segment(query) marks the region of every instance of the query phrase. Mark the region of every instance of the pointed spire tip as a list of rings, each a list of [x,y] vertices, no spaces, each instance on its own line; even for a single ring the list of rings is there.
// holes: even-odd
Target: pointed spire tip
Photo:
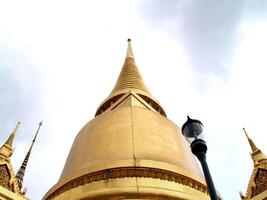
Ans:
[[[253,141],[249,136],[246,130],[245,129],[244,127],[243,130],[246,136],[251,148],[252,152],[252,153],[258,151],[258,149],[254,142]]]
[[[243,130],[248,140],[250,140],[250,138],[245,128],[243,128]]]
[[[15,136],[18,128],[20,124],[20,122],[18,122],[16,126],[7,140],[5,144],[10,145],[8,146],[12,147],[12,144]]]
[[[128,41],[128,46],[126,56],[126,58],[134,58],[131,46],[131,39],[130,38],[126,41]]]

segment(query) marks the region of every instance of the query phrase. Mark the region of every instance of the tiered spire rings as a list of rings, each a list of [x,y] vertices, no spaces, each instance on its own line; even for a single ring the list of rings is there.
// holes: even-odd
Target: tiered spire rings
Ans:
[[[39,124],[38,128],[34,137],[31,145],[21,166],[16,175],[16,176],[19,186],[20,190],[22,187],[23,180],[25,173],[26,168],[31,152],[32,149],[38,134],[41,126],[42,124],[42,120]]]

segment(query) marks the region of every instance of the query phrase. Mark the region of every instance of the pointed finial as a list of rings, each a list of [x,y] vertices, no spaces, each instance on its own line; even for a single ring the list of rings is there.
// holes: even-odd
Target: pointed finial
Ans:
[[[127,51],[126,58],[134,58],[131,46],[131,39],[130,38],[126,41],[128,42],[128,46]]]
[[[110,102],[114,103],[124,94],[128,93],[128,92],[137,94],[149,104],[151,104],[154,110],[164,116],[166,116],[165,112],[156,99],[151,95],[149,91],[146,87],[139,71],[135,62],[135,61],[132,50],[131,43],[131,39],[128,39],[128,46],[125,60],[119,76],[115,85],[109,96],[102,103],[98,108],[96,112],[95,116],[97,116],[108,110],[109,106],[112,103]]]
[[[40,128],[42,125],[42,120],[39,124],[39,126],[37,130],[32,143],[34,143],[36,139],[39,132]]]
[[[246,130],[245,129],[244,127],[243,130],[251,147],[252,151],[252,153],[258,151],[259,150],[252,140],[249,136]]]
[[[31,145],[29,151],[30,152],[34,144],[38,134],[41,126],[42,126],[42,120],[39,124],[38,128],[36,132]]]
[[[125,92],[125,90],[129,90],[134,89],[140,90],[144,92],[149,94],[149,92],[145,85],[143,81],[140,73],[136,65],[133,55],[131,44],[131,39],[128,39],[128,46],[125,60],[118,79],[115,86],[112,91],[110,95],[111,96],[112,96],[119,91],[120,91],[124,90],[124,94]]]
[[[11,134],[7,140],[5,144],[10,146],[11,147],[12,147],[13,141],[16,134],[18,128],[20,124],[20,123],[19,121]]]
[[[34,144],[40,129],[40,128],[42,124],[42,120],[39,124],[38,128],[36,132],[31,145],[21,166],[16,175],[16,176],[20,190],[22,187],[22,185],[25,172],[26,167],[30,156],[33,145]]]

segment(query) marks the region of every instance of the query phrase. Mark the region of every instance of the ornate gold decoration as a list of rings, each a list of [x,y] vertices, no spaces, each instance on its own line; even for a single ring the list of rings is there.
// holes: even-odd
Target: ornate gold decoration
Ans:
[[[267,190],[267,158],[255,144],[251,138],[249,136],[245,129],[243,128],[244,131],[252,151],[251,153],[251,157],[254,163],[254,168],[248,184],[246,195],[246,197],[248,200],[250,199],[259,198],[259,197],[255,197],[258,195],[263,192]],[[262,197],[261,196],[260,199],[262,199]]]
[[[11,191],[12,191],[12,188],[10,184],[10,175],[8,169],[6,165],[0,165],[0,186],[1,186]]]
[[[52,199],[66,191],[79,186],[81,185],[88,184],[93,182],[106,180],[120,178],[131,178],[135,177],[144,178],[151,178],[171,181],[185,185],[191,187],[204,193],[209,193],[207,192],[207,188],[205,185],[198,182],[193,179],[170,171],[159,169],[154,168],[138,167],[121,167],[123,168],[118,168],[106,169],[101,171],[90,173],[86,175],[77,178],[65,184],[59,188],[49,196],[45,199],[48,200]]]
[[[266,190],[267,190],[267,170],[261,169],[259,169],[255,178],[255,183],[256,185],[254,189],[253,187],[253,193],[252,197],[253,197],[261,193]]]
[[[13,147],[12,147],[15,136],[18,128],[20,124],[20,122],[18,122],[15,128],[6,141],[0,149],[0,186],[2,186],[0,189],[0,198],[1,200],[3,196],[5,200],[6,199],[23,200],[29,199],[25,196],[25,189],[23,192],[19,186],[19,184],[18,180],[15,175],[13,168],[10,161],[13,151]]]

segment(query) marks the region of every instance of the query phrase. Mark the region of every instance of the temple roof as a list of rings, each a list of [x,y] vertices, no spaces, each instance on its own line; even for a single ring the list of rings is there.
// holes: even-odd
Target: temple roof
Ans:
[[[20,122],[18,122],[16,126],[12,132],[9,137],[0,149],[0,174],[1,172],[0,181],[0,186],[2,186],[3,187],[1,192],[6,191],[4,192],[8,194],[9,195],[17,197],[14,199],[24,199],[22,194],[18,185],[17,179],[15,178],[15,174],[10,160],[13,153],[13,141],[15,137],[18,128],[20,124]]]
[[[258,148],[250,137],[245,129],[243,128],[245,134],[249,144],[251,148],[251,157],[254,163],[254,167],[248,184],[247,189],[246,196],[242,195],[240,195],[241,199],[248,200],[253,199],[263,199],[267,198],[267,158],[265,154]]]

